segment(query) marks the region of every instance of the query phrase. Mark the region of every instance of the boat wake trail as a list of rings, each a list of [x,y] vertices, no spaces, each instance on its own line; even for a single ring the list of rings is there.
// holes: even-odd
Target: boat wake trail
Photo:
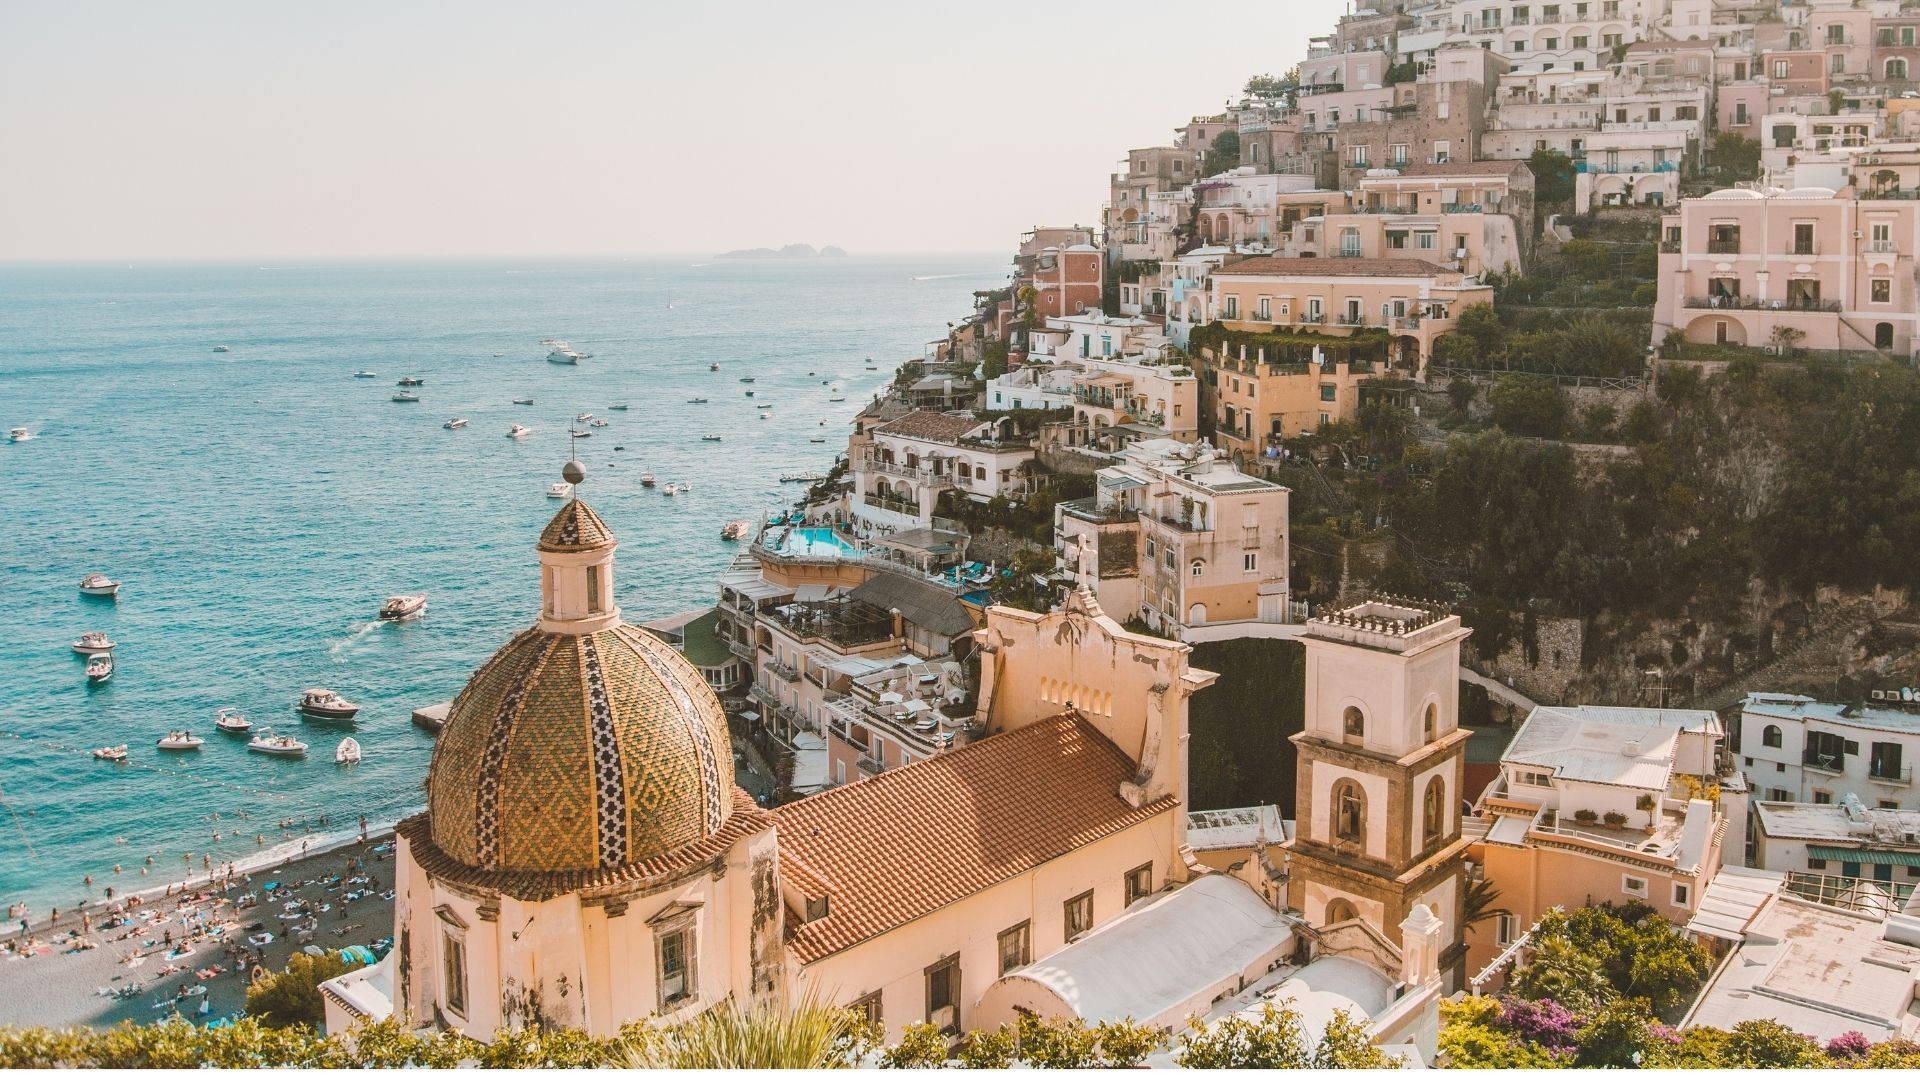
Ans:
[[[347,638],[335,643],[329,647],[329,655],[336,655],[358,642],[381,626],[381,620],[373,620],[357,626]]]

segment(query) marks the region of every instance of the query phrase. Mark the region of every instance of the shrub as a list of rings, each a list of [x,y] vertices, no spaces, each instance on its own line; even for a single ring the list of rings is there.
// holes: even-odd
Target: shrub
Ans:
[[[1623,813],[1616,811],[1608,811],[1603,816],[1602,820],[1607,826],[1616,828],[1623,827],[1627,822],[1627,816]]]
[[[271,1028],[287,1028],[302,1024],[317,1028],[324,1024],[325,1009],[318,985],[346,973],[351,966],[340,952],[329,952],[319,956],[295,953],[283,971],[266,977],[246,988],[245,1012]]]
[[[1576,820],[1586,823],[1592,823],[1598,819],[1598,815],[1594,810],[1582,808],[1576,811],[1574,815]]]

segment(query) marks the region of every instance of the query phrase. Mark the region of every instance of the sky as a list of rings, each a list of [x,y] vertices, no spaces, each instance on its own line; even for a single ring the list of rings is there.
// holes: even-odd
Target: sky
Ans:
[[[1303,57],[1308,37],[1331,30],[1344,0],[1217,0],[1200,9],[1134,0],[997,5],[906,2],[410,2],[246,3],[0,0],[0,260],[698,253],[791,243],[835,244],[855,253],[1007,250],[1032,225],[1096,224],[1110,173],[1129,148],[1166,144],[1189,115],[1218,110],[1251,73],[1281,73]]]

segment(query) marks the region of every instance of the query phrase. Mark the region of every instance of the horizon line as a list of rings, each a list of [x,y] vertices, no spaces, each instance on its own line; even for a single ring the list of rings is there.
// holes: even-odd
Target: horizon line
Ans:
[[[121,263],[208,264],[248,264],[266,261],[343,262],[386,260],[400,261],[557,260],[617,260],[675,258],[724,259],[724,253],[713,251],[653,251],[649,252],[585,252],[413,253],[299,254],[143,255],[14,256],[0,255],[0,266],[25,265],[88,265]],[[773,261],[782,262],[870,258],[875,257],[970,256],[1008,257],[1002,248],[971,249],[879,250],[867,252],[846,252],[843,256],[742,258],[737,261]]]

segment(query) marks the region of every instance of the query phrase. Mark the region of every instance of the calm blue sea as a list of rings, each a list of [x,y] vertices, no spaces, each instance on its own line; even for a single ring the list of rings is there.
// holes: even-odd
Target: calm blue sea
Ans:
[[[633,622],[707,604],[734,549],[717,538],[725,521],[778,508],[799,493],[778,475],[831,464],[853,415],[891,371],[1004,276],[993,258],[935,256],[782,262],[685,259],[293,264],[268,266],[0,267],[0,429],[27,426],[39,437],[0,451],[0,780],[0,901],[64,906],[111,883],[136,889],[201,863],[241,857],[294,835],[278,822],[393,818],[421,804],[431,740],[408,723],[411,707],[450,699],[477,664],[534,616],[539,594],[532,542],[557,505],[543,496],[567,457],[567,423],[584,410],[613,421],[578,445],[590,475],[582,490],[621,536],[616,596]],[[300,721],[291,705],[307,686],[330,686],[366,707],[355,731],[366,760],[350,770],[332,763],[341,729]],[[306,761],[262,758],[210,727],[224,705],[313,744]],[[69,644],[86,629],[106,630],[119,644],[112,681],[89,688]],[[419,589],[432,594],[426,618],[397,626],[373,620],[383,596]],[[81,598],[76,582],[94,569],[126,582],[118,602]],[[180,726],[209,738],[198,754],[161,755],[153,740]],[[640,486],[642,471],[695,483],[691,494],[670,500]],[[576,368],[545,363],[547,336],[594,355]],[[389,401],[402,374],[425,377],[419,405]],[[87,748],[126,742],[131,766],[94,762]],[[516,421],[535,429],[524,442],[503,437]],[[471,419],[464,431],[441,428],[454,415]]]

